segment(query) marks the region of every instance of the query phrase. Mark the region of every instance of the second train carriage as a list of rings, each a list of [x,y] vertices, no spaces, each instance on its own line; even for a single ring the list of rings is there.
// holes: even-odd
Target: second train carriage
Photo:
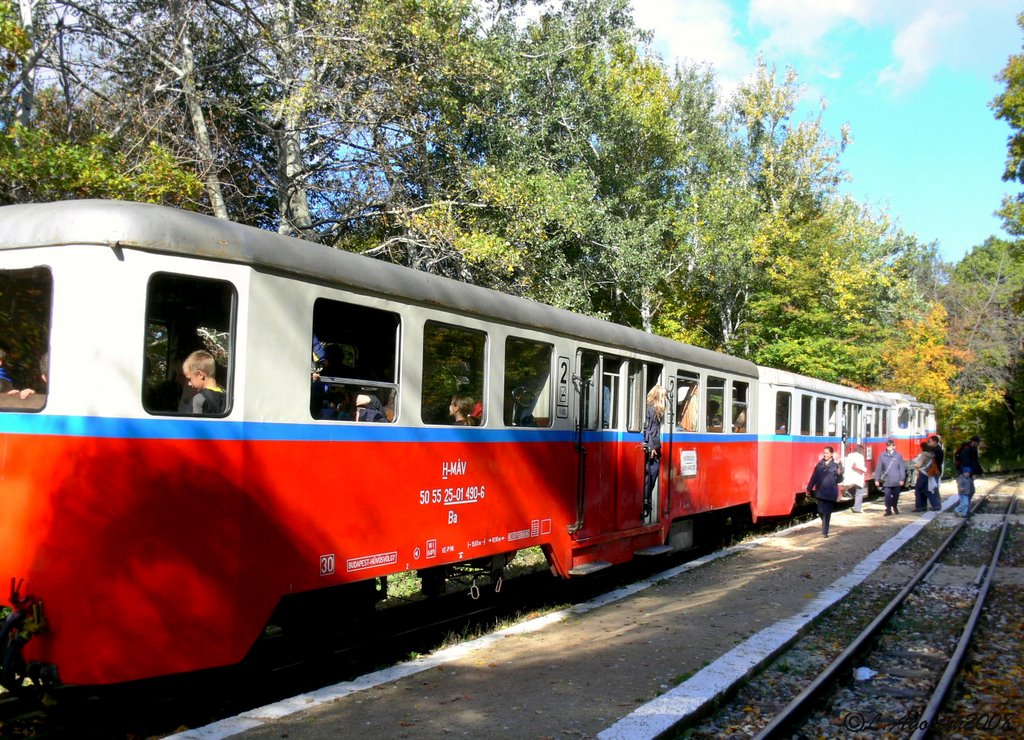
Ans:
[[[0,577],[18,578],[44,603],[49,630],[25,646],[26,658],[56,666],[64,683],[103,684],[236,663],[247,653],[282,598],[414,569],[436,587],[450,566],[474,561],[496,572],[515,550],[540,545],[559,576],[584,573],[637,555],[689,548],[701,513],[739,510],[755,518],[791,514],[816,445],[840,432],[831,403],[881,412],[887,399],[760,368],[741,360],[549,307],[278,235],[173,209],[119,202],[79,201],[0,208],[0,289],[7,368],[38,393],[0,400],[0,477],[4,482],[4,514],[0,522]],[[224,414],[199,417],[180,411],[179,365],[187,352],[198,347],[213,353],[227,401]],[[641,518],[645,392],[660,381],[674,398],[663,428],[664,461],[652,517]],[[453,395],[472,397],[479,426],[453,426],[447,413]],[[799,413],[805,398],[824,401],[833,421]],[[378,406],[381,423],[356,422],[356,400]],[[886,427],[873,418],[856,432],[867,441],[884,438]],[[779,403],[790,393],[789,430],[779,429]]]
[[[762,421],[758,466],[760,481],[757,500],[753,504],[755,512],[763,508],[761,497],[767,494],[775,504],[769,513],[774,513],[789,500],[791,493],[803,491],[823,446],[828,444],[834,447],[837,461],[842,462],[849,447],[854,443],[863,445],[869,480],[875,469],[874,462],[884,449],[886,439],[894,439],[905,460],[911,460],[917,453],[921,442],[936,431],[934,408],[909,396],[882,392],[868,392],[780,370],[761,367],[760,372],[760,417]]]

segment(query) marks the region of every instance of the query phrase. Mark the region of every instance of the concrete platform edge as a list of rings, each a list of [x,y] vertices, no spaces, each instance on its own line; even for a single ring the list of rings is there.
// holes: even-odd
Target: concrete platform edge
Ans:
[[[715,701],[725,697],[750,675],[771,661],[792,644],[808,627],[811,621],[847,595],[851,589],[862,582],[934,518],[938,512],[927,512],[909,523],[861,562],[849,573],[838,579],[816,597],[799,613],[761,630],[673,689],[643,705],[598,734],[599,740],[637,740],[659,737],[712,711]],[[955,496],[943,502],[943,510],[953,507],[957,500]]]
[[[598,735],[602,740],[658,737],[694,716],[792,643],[811,619],[820,614],[863,580],[935,516],[930,512],[910,523],[849,573],[820,594],[799,614],[760,631],[675,688],[635,710]],[[386,669],[244,712],[237,716],[168,736],[167,740],[221,740],[306,710],[341,699],[349,695],[435,668],[492,645],[506,637],[538,631],[577,614],[582,614],[629,597],[658,583],[717,560],[755,547],[778,536],[773,533],[727,548],[656,574],[646,579],[560,611],[548,614]],[[814,520],[786,529],[786,533],[818,525]],[[943,503],[945,509],[956,504],[956,496]]]

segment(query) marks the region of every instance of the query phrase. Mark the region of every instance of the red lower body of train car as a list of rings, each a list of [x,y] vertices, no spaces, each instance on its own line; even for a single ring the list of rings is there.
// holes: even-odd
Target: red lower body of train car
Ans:
[[[175,434],[3,433],[4,516],[0,520],[0,572],[25,581],[23,589],[43,601],[49,628],[26,645],[24,658],[57,666],[60,681],[71,684],[117,683],[238,663],[257,641],[281,597],[395,573],[489,557],[533,546],[543,547],[556,573],[563,576],[588,564],[624,562],[641,549],[664,544],[673,520],[727,507],[749,505],[757,474],[755,441],[677,440],[664,448],[673,466],[661,465],[660,518],[641,522],[642,474],[639,435],[598,435],[586,441],[585,477],[581,487],[575,440],[569,435],[531,431],[524,442],[502,432],[406,429],[375,424],[377,438],[324,441],[273,439],[255,424],[263,438],[195,438],[191,432],[220,426],[161,423]],[[80,431],[102,424],[95,420],[65,419],[62,429]],[[126,419],[118,429],[137,423]]]

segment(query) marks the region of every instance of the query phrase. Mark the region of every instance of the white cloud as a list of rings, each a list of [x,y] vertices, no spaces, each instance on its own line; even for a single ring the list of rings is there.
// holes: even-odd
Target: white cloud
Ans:
[[[637,26],[654,32],[654,46],[670,65],[678,60],[710,64],[714,67],[719,84],[728,88],[751,70],[753,56],[740,41],[731,4],[722,0],[692,0],[669,2],[662,0],[632,0]]]
[[[944,55],[951,46],[951,38],[963,19],[961,14],[951,12],[947,9],[927,9],[915,17],[896,34],[892,45],[894,64],[883,69],[879,76],[880,82],[891,87],[896,94],[900,95],[917,88],[925,82],[933,69],[944,60]]]
[[[867,25],[871,23],[875,14],[878,0],[830,0],[826,3],[819,0],[750,0],[749,16],[751,23],[767,27],[769,32],[763,46],[769,54],[797,54],[810,57],[822,56],[824,39],[829,33],[846,24]]]
[[[1020,32],[1015,23],[1019,0],[974,0],[968,7],[963,0],[724,0],[632,0],[638,26],[654,30],[655,46],[670,63],[680,58],[712,64],[725,88],[750,72],[757,52],[780,66],[793,65],[800,73],[836,78],[845,74],[850,66],[877,76],[879,84],[900,96],[926,83],[938,68],[961,70],[991,78],[1006,62],[1005,49],[1019,47]],[[866,56],[862,45],[866,34],[878,44],[871,47],[874,56]],[[888,59],[878,53],[887,45],[892,54]]]

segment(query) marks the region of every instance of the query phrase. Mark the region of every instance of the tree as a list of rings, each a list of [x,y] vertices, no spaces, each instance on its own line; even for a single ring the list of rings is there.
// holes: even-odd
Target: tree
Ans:
[[[997,118],[1005,121],[1012,128],[1007,144],[1007,157],[1003,180],[1024,183],[1024,54],[1010,55],[1007,64],[997,77],[1007,88],[990,103]],[[1000,212],[1007,232],[1017,236],[1024,235],[1024,193],[1013,196],[1007,196],[1004,200]],[[1017,17],[1017,25],[1024,31],[1024,12]]]
[[[1017,415],[1024,399],[1019,393],[1022,386],[1020,374],[1024,368],[1024,323],[1015,307],[1015,300],[1024,288],[1024,264],[1014,257],[1014,243],[992,237],[969,253],[953,269],[943,295],[943,302],[948,307],[950,341],[960,360],[953,387],[957,402],[947,421],[949,430],[961,437],[984,433],[993,449],[1017,450],[1021,423]]]

